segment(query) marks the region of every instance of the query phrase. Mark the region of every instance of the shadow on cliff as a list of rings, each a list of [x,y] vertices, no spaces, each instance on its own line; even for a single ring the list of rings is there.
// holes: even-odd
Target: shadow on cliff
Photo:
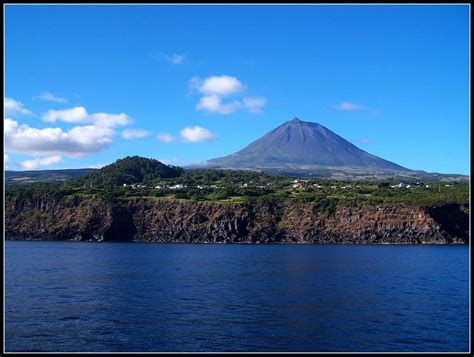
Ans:
[[[137,229],[130,213],[126,208],[122,207],[118,207],[113,209],[112,214],[112,222],[109,228],[104,234],[104,241],[120,241],[124,242],[133,241],[134,236],[137,232]]]
[[[448,204],[431,208],[430,206],[427,210],[430,215],[440,226],[441,230],[465,243],[469,243],[469,204],[462,205],[456,204]]]

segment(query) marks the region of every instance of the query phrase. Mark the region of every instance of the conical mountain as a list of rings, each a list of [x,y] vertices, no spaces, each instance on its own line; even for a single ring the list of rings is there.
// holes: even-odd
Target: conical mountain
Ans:
[[[346,140],[320,124],[312,122],[307,122],[294,118],[269,132],[243,149],[233,154],[223,157],[209,160],[208,163],[219,167],[238,168],[260,168],[279,167],[291,165],[303,165],[358,168],[395,171],[411,171],[403,167],[366,152],[360,149]]]

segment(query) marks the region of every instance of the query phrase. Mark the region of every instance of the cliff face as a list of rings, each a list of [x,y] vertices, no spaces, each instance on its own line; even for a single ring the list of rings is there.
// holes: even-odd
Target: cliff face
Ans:
[[[23,199],[9,197],[5,203],[5,239],[101,241],[171,242],[268,243],[342,243],[353,244],[398,243],[420,244],[425,243],[469,243],[469,219],[466,207],[455,204],[433,207],[417,207],[399,204],[371,206],[365,205],[356,207],[340,206],[333,212],[321,211],[311,205],[291,203],[272,204],[260,203],[234,204],[169,200],[153,198],[136,198],[118,203],[114,203],[98,198],[79,199],[70,197],[60,198]]]

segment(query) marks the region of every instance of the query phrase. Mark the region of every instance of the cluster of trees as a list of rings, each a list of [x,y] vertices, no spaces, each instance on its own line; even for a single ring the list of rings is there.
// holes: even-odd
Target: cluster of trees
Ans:
[[[71,180],[70,184],[74,186],[84,186],[106,188],[116,187],[124,184],[143,183],[151,182],[157,178],[173,178],[178,177],[183,174],[184,170],[179,167],[166,165],[157,160],[144,158],[137,156],[133,156],[118,160],[112,164],[105,166],[97,172],[94,172],[78,178]]]
[[[240,185],[246,183],[253,185],[263,185],[268,183],[289,182],[292,178],[282,176],[268,175],[258,171],[231,170],[213,169],[202,169],[198,170],[192,170],[184,171],[180,176],[168,181],[189,186],[220,184],[230,186]],[[163,180],[158,179],[153,181],[156,184],[167,182]]]

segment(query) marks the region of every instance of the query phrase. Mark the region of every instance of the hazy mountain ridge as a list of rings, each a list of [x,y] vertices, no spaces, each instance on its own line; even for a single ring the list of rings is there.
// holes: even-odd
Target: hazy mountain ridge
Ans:
[[[5,184],[10,185],[29,183],[36,182],[59,182],[89,174],[97,171],[100,169],[90,168],[81,168],[79,169],[68,169],[46,170],[15,171],[11,170],[7,170],[4,172],[5,180]]]

